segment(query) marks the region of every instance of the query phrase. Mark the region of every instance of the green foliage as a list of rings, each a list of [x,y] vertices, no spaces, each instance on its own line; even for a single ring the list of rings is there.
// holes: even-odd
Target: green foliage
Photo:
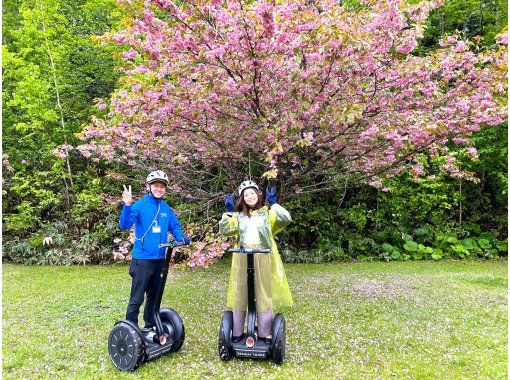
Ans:
[[[391,190],[387,192],[364,186],[348,189],[346,193],[340,192],[317,195],[305,195],[292,197],[285,205],[291,212],[294,222],[279,236],[289,246],[284,249],[283,259],[290,262],[323,262],[354,259],[366,261],[376,259],[389,261],[400,260],[438,260],[444,258],[462,259],[467,258],[495,258],[507,255],[505,226],[506,202],[502,197],[484,203],[485,209],[493,215],[492,221],[485,219],[483,225],[479,225],[481,203],[476,208],[468,197],[477,194],[484,196],[484,185],[463,181],[462,192],[458,181],[437,172],[435,176],[416,180],[404,173],[386,183]],[[505,144],[506,139],[497,142],[494,136],[501,135],[507,128],[495,128],[492,132],[494,139],[484,135],[485,140],[481,141],[480,158],[474,165],[479,166],[478,172],[485,176],[485,184],[491,183],[503,192],[506,187],[499,175],[505,166],[500,157],[495,157],[499,144]],[[495,148],[489,148],[489,144],[494,144]],[[486,240],[491,242],[489,247]]]
[[[34,213],[34,208],[30,202],[25,201],[20,204],[16,206],[16,213],[8,214],[4,214],[3,220],[6,232],[13,231],[21,231],[23,232],[29,230],[41,220]]]
[[[476,173],[481,183],[463,182],[463,210],[465,214],[464,221],[466,228],[476,234],[483,232],[489,232],[500,239],[506,236],[508,223],[507,205],[508,185],[508,124],[505,123],[496,127],[488,128],[482,132],[478,132],[473,138],[480,158],[474,162],[468,159],[463,159],[463,164],[467,169]]]
[[[96,264],[111,262],[114,245],[112,237],[119,233],[117,224],[118,220],[114,213],[110,212],[109,216],[105,218],[99,223],[94,224],[91,230],[83,229],[79,231],[79,238],[75,239],[69,233],[70,226],[65,221],[58,221],[42,224],[40,229],[27,239],[16,237],[3,241],[4,259],[10,262],[31,265],[65,265],[95,263]],[[51,238],[51,243],[45,243],[45,238]]]
[[[459,239],[455,236],[438,234],[434,237],[429,234],[423,235],[415,234],[418,241],[422,241],[422,243],[414,241],[412,237],[408,235],[404,237],[404,243],[400,248],[387,243],[382,244],[383,253],[379,257],[386,260],[416,260],[427,259],[438,260],[444,258],[458,259],[473,258],[486,258],[495,259],[507,254],[507,241],[501,241],[488,234],[484,234],[478,237]]]
[[[103,244],[109,209],[105,204],[105,184],[98,175],[100,166],[89,166],[79,154],[70,154],[70,165],[53,151],[66,141],[71,144],[76,141],[74,136],[95,111],[94,98],[109,97],[119,76],[114,70],[115,63],[111,47],[101,46],[92,40],[93,34],[101,34],[119,22],[122,16],[114,0],[89,1],[25,0],[20,3],[8,0],[3,3],[3,86],[2,90],[3,122],[2,140],[4,157],[8,158],[8,168],[4,163],[3,178],[3,204],[4,258],[17,262],[65,264],[102,261],[105,249],[110,251],[111,243]],[[52,237],[57,247],[42,247],[42,231],[53,225]],[[113,236],[108,230],[108,241]],[[63,107],[60,112],[58,99]]]
[[[291,247],[286,246],[279,250],[282,258],[285,262],[296,263],[313,263],[336,262],[345,260],[350,258],[346,254],[344,249],[338,245],[334,245],[327,241],[323,241],[319,243],[317,248],[308,250],[304,249],[297,251]]]
[[[507,25],[508,9],[508,2],[505,0],[446,0],[442,6],[432,12],[427,22],[427,25],[421,45],[418,49],[418,54],[423,54],[432,49],[435,49],[441,37],[452,34],[458,31],[464,34],[465,37],[471,39],[480,35],[483,39],[482,43],[487,46],[494,44],[494,37]]]

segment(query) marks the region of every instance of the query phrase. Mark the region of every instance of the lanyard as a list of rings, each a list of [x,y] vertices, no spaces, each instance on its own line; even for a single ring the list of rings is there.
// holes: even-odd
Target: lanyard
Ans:
[[[136,239],[136,234],[135,236],[135,240],[141,240],[142,242],[142,249],[143,251],[144,243],[144,239],[147,234],[152,227],[153,225],[157,225],[157,220],[160,210],[160,205],[158,202],[158,208],[155,216],[153,220],[150,224],[147,229],[143,235],[141,239],[137,238]]]

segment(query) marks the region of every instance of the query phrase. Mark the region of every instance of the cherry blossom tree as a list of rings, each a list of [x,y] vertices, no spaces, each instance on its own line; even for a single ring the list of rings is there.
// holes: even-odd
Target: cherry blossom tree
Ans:
[[[209,0],[193,1],[147,0],[143,3],[123,0],[134,16],[125,29],[102,37],[105,44],[114,41],[127,47],[123,55],[124,80],[110,98],[100,103],[99,108],[109,107],[107,117],[93,119],[80,136],[86,141],[78,149],[85,155],[126,163],[140,169],[160,168],[169,172],[173,191],[191,199],[213,201],[221,198],[250,173],[257,179],[278,179],[281,196],[339,188],[359,180],[383,187],[383,180],[409,167],[418,175],[424,174],[423,153],[432,158],[455,176],[471,177],[455,165],[455,155],[449,148],[459,145],[476,160],[476,154],[470,136],[481,128],[497,125],[506,119],[507,31],[499,36],[497,47],[482,50],[459,34],[443,39],[440,49],[425,57],[412,54],[423,34],[428,13],[441,3],[437,1],[422,1],[414,5],[398,0],[362,1],[357,8],[342,6],[342,1],[286,0],[275,1]]]

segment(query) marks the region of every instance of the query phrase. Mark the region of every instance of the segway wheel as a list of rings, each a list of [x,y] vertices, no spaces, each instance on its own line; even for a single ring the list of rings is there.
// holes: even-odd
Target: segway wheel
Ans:
[[[143,340],[135,329],[127,323],[118,322],[111,331],[108,340],[109,353],[113,363],[119,370],[133,371],[142,363],[145,357],[145,348]]]
[[[219,328],[219,339],[218,343],[219,355],[222,360],[227,361],[233,357],[231,348],[230,339],[233,323],[233,316],[231,311],[225,311],[222,318]]]
[[[279,327],[274,337],[275,337],[273,351],[273,357],[276,364],[282,364],[285,359],[286,337],[286,324],[284,316],[278,313],[275,317],[275,323],[277,318],[281,319],[280,320]]]
[[[169,308],[160,309],[160,317],[166,331],[169,335],[174,341],[170,352],[176,352],[180,350],[183,345],[185,338],[185,328],[183,322],[179,315],[175,310]]]

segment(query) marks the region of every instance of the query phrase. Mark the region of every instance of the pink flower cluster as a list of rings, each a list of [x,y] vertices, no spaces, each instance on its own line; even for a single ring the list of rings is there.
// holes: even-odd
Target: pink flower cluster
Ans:
[[[131,236],[128,240],[124,240],[120,238],[116,238],[115,237],[114,242],[117,246],[117,250],[114,251],[113,254],[114,259],[118,261],[129,260],[131,259],[130,247],[132,246]]]
[[[180,187],[182,196],[199,193],[196,188],[205,172],[212,176],[229,162],[230,178],[243,178],[249,158],[270,177],[276,174],[287,189],[305,189],[299,184],[305,176],[343,176],[379,184],[381,179],[411,167],[416,175],[425,175],[426,170],[412,161],[416,153],[427,152],[446,156],[442,149],[449,141],[465,146],[474,131],[500,123],[506,119],[507,111],[501,99],[507,88],[506,69],[507,35],[498,36],[499,46],[491,50],[473,50],[473,43],[454,35],[443,39],[440,51],[425,57],[410,55],[423,35],[424,25],[430,11],[442,3],[437,1],[422,1],[416,4],[394,0],[368,0],[364,2],[370,9],[363,12],[348,11],[336,0],[233,1],[174,2],[167,0],[146,0],[144,7],[125,30],[107,35],[105,39],[125,46],[123,83],[111,97],[108,117],[94,120],[82,134],[85,144],[78,148],[84,155],[103,158],[145,168],[148,162],[162,166],[177,178],[191,178]],[[445,168],[456,176],[454,156]],[[165,20],[158,18],[159,12],[166,12]]]
[[[8,155],[4,153],[2,156],[2,165],[8,172],[12,172],[13,170],[13,169],[10,165],[9,161],[9,157]]]
[[[192,251],[189,258],[185,263],[188,267],[206,267],[219,258],[223,256],[223,253],[227,250],[230,245],[223,237],[219,237],[212,242],[194,242],[190,248]]]

